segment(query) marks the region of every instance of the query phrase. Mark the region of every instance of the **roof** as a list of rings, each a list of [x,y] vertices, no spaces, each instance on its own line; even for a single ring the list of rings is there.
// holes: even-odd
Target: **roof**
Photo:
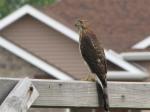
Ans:
[[[69,28],[57,21],[46,15],[34,8],[28,5],[27,5],[23,7],[14,12],[6,17],[0,21],[0,30],[1,30],[13,23],[25,15],[27,15],[27,14],[33,17],[50,27],[65,35],[69,38],[76,42],[78,42],[78,34]],[[32,55],[31,54],[15,45],[2,37],[0,39],[1,39],[0,46],[10,51],[16,55],[27,61],[35,66],[59,79],[65,80],[72,79],[69,75],[64,73],[41,60],[37,57]],[[108,74],[108,78],[111,79],[117,79],[122,80],[126,79],[130,80],[137,79],[143,79],[147,77],[147,73],[146,73],[139,68],[126,61],[122,58],[117,53],[113,51],[109,51],[105,50],[106,56],[107,59],[111,62],[124,69],[126,71],[109,71]],[[23,53],[18,53],[21,52]],[[25,55],[20,55],[23,54]]]
[[[138,0],[136,2],[128,0],[126,1],[114,0],[108,1],[98,0],[94,0],[94,2],[90,0],[80,0],[76,1],[70,0],[66,0],[64,1],[60,1],[55,4],[51,6],[46,6],[42,11],[51,17],[55,18],[55,19],[60,21],[69,27],[75,30],[74,26],[74,22],[76,19],[81,17],[85,19],[89,20],[89,23],[92,28],[99,37],[98,37],[102,42],[104,47],[108,49],[112,49],[119,53],[123,51],[127,51],[131,49],[131,47],[146,37],[150,35],[150,31],[149,33],[150,27],[149,22],[150,14],[146,13],[150,11],[150,7],[149,9],[150,1],[145,1],[145,2]]]

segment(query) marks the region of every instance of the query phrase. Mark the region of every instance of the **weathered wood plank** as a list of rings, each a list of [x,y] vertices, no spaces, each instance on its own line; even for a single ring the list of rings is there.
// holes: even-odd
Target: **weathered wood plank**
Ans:
[[[39,91],[40,95],[36,101],[34,102],[33,106],[37,107],[41,106],[50,107],[87,107],[92,108],[99,107],[97,95],[97,92],[95,83],[91,82],[81,81],[66,81],[46,80],[32,80],[33,83],[37,89]],[[110,103],[110,107],[113,108],[139,108],[150,109],[150,83],[146,82],[109,82],[108,84],[108,88]],[[5,98],[7,94],[17,82],[17,79],[9,79],[1,78],[0,81],[0,102],[2,102],[4,98]],[[99,105],[102,105],[102,101],[101,104]]]
[[[34,86],[28,78],[26,78],[24,79],[19,81],[12,91],[9,94],[3,102],[0,107],[0,112],[27,112],[27,111],[30,107],[32,104],[36,99],[39,95],[39,94]]]

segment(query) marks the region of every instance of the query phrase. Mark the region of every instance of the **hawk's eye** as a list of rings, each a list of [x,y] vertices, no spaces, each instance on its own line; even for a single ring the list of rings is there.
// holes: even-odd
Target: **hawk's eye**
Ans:
[[[81,20],[77,21],[82,24],[84,22]]]

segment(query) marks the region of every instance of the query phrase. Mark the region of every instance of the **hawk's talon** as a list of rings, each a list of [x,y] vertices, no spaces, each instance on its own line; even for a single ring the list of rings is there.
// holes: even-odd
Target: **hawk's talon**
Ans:
[[[95,82],[95,77],[90,74],[87,74],[89,75],[84,78],[80,80],[86,81],[90,81]]]

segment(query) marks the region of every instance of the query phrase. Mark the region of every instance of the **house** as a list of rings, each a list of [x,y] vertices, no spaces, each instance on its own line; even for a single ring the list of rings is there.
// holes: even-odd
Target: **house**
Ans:
[[[41,12],[34,8],[28,5],[26,5],[1,20],[0,25],[0,45],[12,53],[30,63],[54,78],[65,80],[79,79],[84,77],[88,72],[87,68],[84,63],[82,59],[78,50],[78,38],[79,40],[78,34],[69,28],[57,21]],[[139,80],[143,79],[147,77],[147,72],[142,71],[140,67],[137,67],[129,63],[122,58],[115,52],[111,50],[105,50],[107,60],[109,61],[110,65],[114,64],[114,69],[117,65],[120,70],[112,70],[108,71],[108,78],[111,80]]]
[[[83,0],[75,1],[67,0],[62,2],[59,2],[51,7],[47,7],[42,9],[44,13],[28,5],[21,8],[4,18],[0,22],[0,41],[1,63],[2,61],[5,65],[5,61],[9,67],[11,63],[10,71],[6,74],[7,67],[3,66],[3,64],[0,66],[3,71],[0,75],[4,74],[5,77],[7,75],[11,77],[14,76],[24,77],[27,74],[31,75],[30,77],[35,77],[32,75],[49,76],[49,78],[55,78],[64,80],[68,80],[79,79],[85,76],[88,72],[87,68],[84,64],[78,50],[78,37],[77,33],[73,29],[74,20],[80,16],[84,16],[91,21],[91,25],[93,28],[93,30],[96,25],[95,31],[97,35],[102,35],[101,38],[104,43],[104,47],[107,49],[106,54],[108,61],[109,67],[109,71],[108,75],[109,79],[114,80],[142,80],[148,77],[148,72],[142,69],[145,64],[141,66],[137,63],[136,65],[131,62],[126,61],[127,59],[121,54],[125,51],[128,51],[133,45],[137,43],[144,38],[149,31],[143,30],[143,25],[139,30],[136,26],[139,20],[132,22],[132,15],[135,10],[133,12],[127,13],[134,3],[132,2],[120,1],[116,2],[112,1],[111,2],[103,1],[96,0],[91,2],[90,0],[85,1]],[[142,30],[146,32],[140,35],[133,32],[138,32]],[[99,12],[100,16],[96,16]],[[131,37],[136,37],[134,38],[130,40]],[[137,8],[138,11],[142,9]],[[16,66],[16,69],[12,68]],[[13,74],[12,73],[13,70],[15,70]],[[133,25],[135,27],[130,27]]]

